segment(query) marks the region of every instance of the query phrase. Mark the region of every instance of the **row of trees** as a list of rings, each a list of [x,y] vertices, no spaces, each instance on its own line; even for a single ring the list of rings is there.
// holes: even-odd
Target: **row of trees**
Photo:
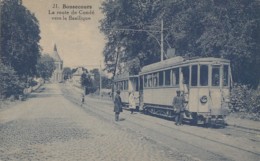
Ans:
[[[28,87],[33,83],[32,78],[36,76],[41,77],[48,79],[51,75],[54,69],[54,60],[50,57],[46,55],[41,56],[39,43],[40,37],[39,23],[35,16],[28,10],[23,6],[21,0],[2,0],[0,3],[1,12],[0,35],[0,98],[4,98],[13,95],[17,95],[22,93],[24,88]]]
[[[234,81],[256,87],[259,85],[260,77],[260,45],[260,5],[258,0],[235,0],[231,1],[225,0],[203,0],[201,1],[183,0],[174,1],[168,0],[107,0],[102,3],[102,10],[105,16],[101,23],[100,30],[106,35],[107,41],[103,54],[105,58],[106,68],[109,72],[114,72],[117,64],[129,62],[126,66],[134,73],[139,71],[142,66],[160,61],[160,48],[158,41],[160,39],[161,19],[164,23],[164,52],[169,48],[176,48],[176,55],[187,57],[193,57],[197,56],[202,57],[222,57],[231,60]]]

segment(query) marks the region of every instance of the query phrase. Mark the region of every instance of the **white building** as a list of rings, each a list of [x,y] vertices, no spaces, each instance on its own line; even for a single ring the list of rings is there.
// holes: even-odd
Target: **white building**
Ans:
[[[60,57],[57,50],[56,43],[54,46],[54,50],[52,54],[51,55],[51,56],[54,60],[55,66],[56,68],[53,73],[51,79],[52,82],[55,83],[62,82],[63,80],[63,62]]]

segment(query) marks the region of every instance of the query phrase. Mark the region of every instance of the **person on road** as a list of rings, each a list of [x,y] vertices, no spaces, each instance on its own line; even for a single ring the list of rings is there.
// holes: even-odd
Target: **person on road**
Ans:
[[[118,90],[117,90],[114,100],[114,107],[115,117],[115,121],[119,121],[119,115],[121,111],[122,113],[122,104],[120,95],[120,91]]]
[[[84,104],[85,100],[85,96],[86,95],[82,94],[81,99],[81,106]]]
[[[182,125],[183,117],[185,110],[184,105],[185,101],[184,97],[180,95],[180,90],[177,90],[176,92],[177,94],[178,95],[174,97],[173,100],[172,104],[174,109],[175,109],[177,117],[176,115],[175,123],[176,122],[175,124],[178,126],[178,125]]]
[[[130,91],[129,100],[129,108],[131,112],[132,115],[134,110],[135,110],[136,106],[136,104],[134,95],[134,91],[132,91],[131,93]]]

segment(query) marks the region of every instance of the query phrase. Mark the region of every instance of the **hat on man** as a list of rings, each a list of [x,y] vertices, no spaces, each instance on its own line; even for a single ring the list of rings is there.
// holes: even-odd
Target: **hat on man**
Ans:
[[[177,88],[176,93],[180,93],[180,90],[178,89]]]
[[[120,94],[120,90],[117,90],[116,93],[119,94]]]

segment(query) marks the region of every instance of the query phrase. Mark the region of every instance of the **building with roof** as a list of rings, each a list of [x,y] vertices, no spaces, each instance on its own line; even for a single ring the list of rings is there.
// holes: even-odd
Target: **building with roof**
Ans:
[[[55,65],[55,69],[52,75],[51,80],[54,83],[62,82],[63,80],[63,62],[60,57],[57,50],[56,43],[54,46],[54,50],[51,55],[51,56],[54,60]]]

